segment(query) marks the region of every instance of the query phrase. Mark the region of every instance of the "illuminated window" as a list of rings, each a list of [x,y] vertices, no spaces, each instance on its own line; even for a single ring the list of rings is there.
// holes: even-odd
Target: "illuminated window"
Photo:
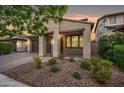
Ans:
[[[66,47],[69,48],[78,48],[83,47],[83,36],[81,35],[77,36],[79,35],[75,36],[67,36],[66,39]]]
[[[83,47],[83,36],[80,36],[80,47]]]
[[[68,36],[67,35],[66,42],[67,47],[71,47],[71,38],[72,37]]]
[[[78,47],[78,36],[72,36],[72,47]]]

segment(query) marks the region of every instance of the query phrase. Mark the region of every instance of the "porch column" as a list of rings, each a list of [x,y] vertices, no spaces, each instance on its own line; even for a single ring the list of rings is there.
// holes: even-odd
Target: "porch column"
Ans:
[[[43,36],[39,38],[39,56],[45,56],[46,52],[46,43],[45,36]]]
[[[31,51],[31,46],[32,48],[31,43],[32,43],[30,39],[27,39],[27,52],[30,53]]]
[[[83,59],[91,59],[91,43],[90,36],[91,28],[90,24],[87,24],[85,27],[85,31],[83,33],[84,40],[83,53]]]
[[[53,57],[59,57],[60,51],[60,40],[59,31],[54,31],[53,36]]]

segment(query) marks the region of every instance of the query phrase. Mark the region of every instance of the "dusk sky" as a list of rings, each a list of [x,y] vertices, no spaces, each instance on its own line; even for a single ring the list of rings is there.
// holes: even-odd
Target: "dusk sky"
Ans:
[[[95,5],[72,5],[67,7],[69,7],[69,9],[66,15],[64,16],[71,19],[75,19],[79,20],[77,19],[87,18],[88,16],[89,20],[90,21],[91,21],[95,22],[97,18],[106,14],[115,13],[116,12],[120,12],[124,11],[124,5],[120,6],[122,5],[107,5],[109,6],[105,5],[97,5],[99,6]]]
[[[69,8],[69,9],[67,13],[64,17],[69,19],[80,20],[78,19],[88,18],[88,21],[93,22],[97,23],[96,22],[96,21],[99,17],[104,16],[104,15],[113,13],[120,12],[124,11],[124,5],[120,6],[121,5],[107,5],[109,6],[105,5],[101,6],[103,5],[96,6],[98,5],[72,5],[67,7]],[[91,33],[91,39],[94,40],[95,38],[95,34],[96,33]],[[94,32],[94,28],[93,31]],[[95,29],[95,26],[94,27]]]

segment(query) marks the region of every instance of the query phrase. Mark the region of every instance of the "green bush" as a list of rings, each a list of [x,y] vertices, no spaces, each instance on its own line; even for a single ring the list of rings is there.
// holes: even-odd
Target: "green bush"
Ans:
[[[74,71],[72,74],[73,77],[77,79],[81,79],[81,75],[79,71]]]
[[[88,60],[83,60],[81,63],[80,67],[83,69],[90,70],[91,70],[91,62]]]
[[[41,68],[42,66],[42,61],[39,56],[34,56],[33,58],[36,68]]]
[[[118,67],[120,67],[123,71],[124,69],[124,45],[115,45],[113,51],[113,57],[116,65],[117,63]]]
[[[57,62],[55,58],[51,58],[53,59],[49,59],[48,64],[48,65],[52,65],[57,64]]]
[[[102,59],[98,58],[96,58],[92,60],[93,64],[92,62],[92,74],[95,79],[101,83],[106,83],[108,79],[109,80],[111,78],[112,70],[112,62],[109,61],[101,58]]]
[[[55,73],[56,72],[60,71],[59,70],[59,66],[56,64],[55,64],[51,66],[50,71]]]
[[[124,44],[124,35],[122,34],[115,34],[117,35],[104,36],[100,38],[99,43],[99,53],[102,58],[107,59],[113,61],[113,49],[114,45],[119,44]]]
[[[13,48],[13,43],[7,42],[0,42],[0,55],[9,54],[12,52]]]

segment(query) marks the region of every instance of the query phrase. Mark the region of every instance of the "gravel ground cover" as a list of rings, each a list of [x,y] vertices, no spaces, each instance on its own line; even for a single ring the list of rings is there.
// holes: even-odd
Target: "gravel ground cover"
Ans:
[[[67,61],[69,60],[64,60],[62,61],[58,60],[59,63],[58,64],[60,68],[61,69],[57,72],[56,73],[50,72],[50,66],[46,65],[48,64],[46,63],[43,64],[43,68],[39,69],[36,69],[33,63],[34,62],[27,63],[6,71],[2,72],[4,74],[14,79],[29,85],[31,86],[40,87],[100,87],[98,86],[103,87],[101,86],[108,87],[106,86],[115,87],[123,87],[124,85],[124,72],[120,70],[120,69],[115,66],[113,66],[112,72],[112,76],[111,80],[109,80],[106,84],[102,85],[97,82],[92,76],[90,72],[86,70],[80,68],[80,63],[79,61],[71,62]],[[81,74],[81,80],[76,79],[71,76],[72,72],[74,72],[75,71],[79,71]]]

